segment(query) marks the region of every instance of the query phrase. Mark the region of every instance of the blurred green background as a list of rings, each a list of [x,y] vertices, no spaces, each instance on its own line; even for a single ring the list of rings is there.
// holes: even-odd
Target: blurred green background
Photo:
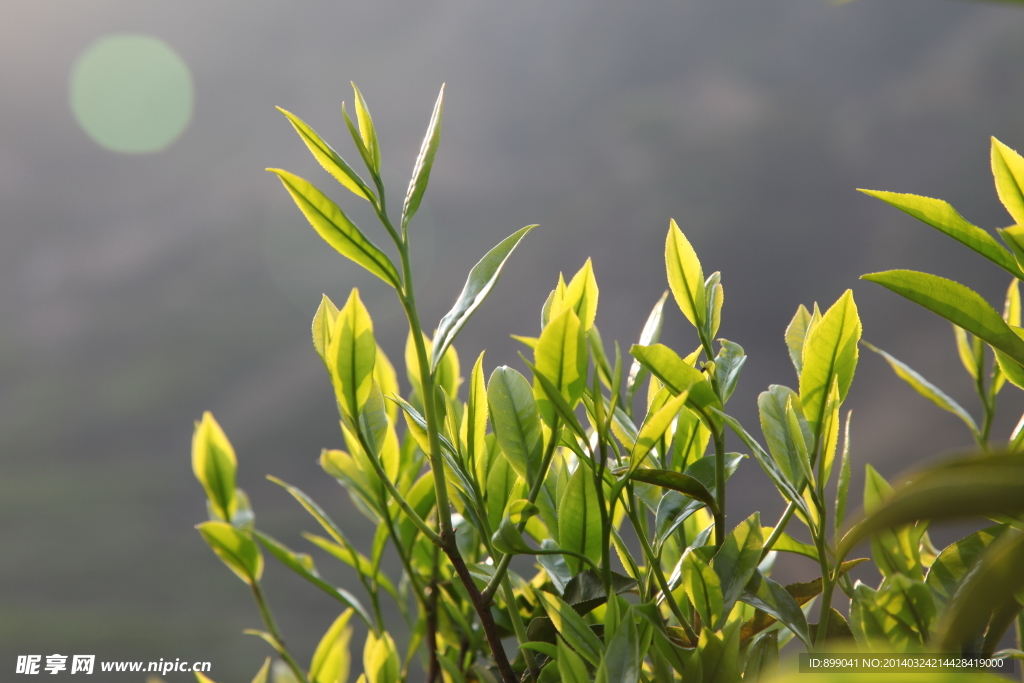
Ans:
[[[458,338],[464,368],[485,348],[487,366],[520,363],[508,334],[536,334],[541,304],[562,270],[572,274],[592,255],[601,291],[598,324],[606,341],[633,342],[664,285],[663,242],[669,216],[679,221],[709,271],[721,270],[727,296],[721,334],[745,347],[750,358],[731,406],[750,428],[757,427],[755,396],[770,383],[796,383],[781,335],[798,303],[831,303],[848,287],[854,288],[868,339],[909,363],[967,406],[975,406],[947,324],[856,276],[896,266],[924,270],[960,280],[999,304],[1008,281],[980,258],[853,188],[885,189],[946,198],[974,223],[989,228],[1008,224],[988,173],[988,135],[1024,149],[1024,11],[1008,6],[931,0],[864,0],[836,7],[825,0],[533,1],[168,2],[4,0],[0,33],[0,679],[11,679],[17,654],[96,654],[99,660],[211,660],[216,681],[248,681],[268,652],[265,643],[240,632],[260,624],[245,587],[219,563],[192,528],[206,513],[188,458],[192,424],[206,408],[214,412],[239,451],[239,483],[251,495],[261,527],[299,550],[314,522],[263,475],[273,473],[307,490],[364,543],[372,529],[314,462],[321,448],[341,445],[330,386],[309,340],[309,323],[323,291],[339,302],[357,285],[375,318],[378,342],[398,362],[406,339],[399,308],[382,284],[322,245],[265,166],[280,166],[332,188],[274,104],[296,112],[351,159],[339,105],[359,82],[375,116],[393,201],[400,199],[439,86],[447,82],[444,134],[426,200],[413,226],[424,319],[437,321],[455,300],[469,267],[492,245],[524,224],[541,223],[515,254],[496,290]],[[852,394],[854,486],[858,490],[867,461],[889,476],[921,459],[971,445],[966,430],[896,380],[878,356],[863,356]],[[338,608],[268,560],[267,589],[286,636],[305,662]],[[733,480],[730,515],[737,520],[758,508],[773,518],[782,507],[760,470],[748,460]],[[682,350],[697,346],[693,332],[674,308],[661,339]],[[1011,386],[995,433],[1007,435],[1024,405]],[[776,573],[793,580],[810,578],[816,568],[798,559],[780,561]],[[332,193],[374,235],[368,210],[334,184]],[[127,35],[128,58],[93,53]],[[318,557],[324,573],[345,586],[354,576]]]

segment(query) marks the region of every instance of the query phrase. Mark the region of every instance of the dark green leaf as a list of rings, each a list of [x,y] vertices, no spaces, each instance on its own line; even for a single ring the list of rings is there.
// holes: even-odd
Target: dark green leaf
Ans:
[[[705,485],[691,475],[660,469],[638,468],[629,475],[631,479],[670,489],[702,502],[712,510],[713,514],[717,514],[717,505],[712,494]]]
[[[747,359],[742,347],[728,340],[720,339],[721,348],[715,359],[715,373],[721,395],[720,399],[723,404],[728,401],[737,384],[740,372]]]
[[[582,616],[608,601],[602,577],[590,569],[585,569],[574,576],[566,585],[562,596],[564,601],[571,605]],[[636,590],[638,582],[630,577],[611,571],[612,589],[617,595]]]
[[[778,631],[771,631],[760,635],[749,646],[745,662],[743,678],[744,683],[754,683],[763,679],[767,680],[773,677],[778,669]]]
[[[742,602],[751,605],[772,616],[786,626],[809,647],[813,646],[804,614],[794,597],[781,585],[764,576],[760,571],[755,570],[739,598]]]
[[[604,668],[609,682],[622,682],[638,680],[640,674],[641,658],[639,650],[639,640],[635,620],[632,613],[630,609],[624,615],[617,628],[608,640],[601,664]]]

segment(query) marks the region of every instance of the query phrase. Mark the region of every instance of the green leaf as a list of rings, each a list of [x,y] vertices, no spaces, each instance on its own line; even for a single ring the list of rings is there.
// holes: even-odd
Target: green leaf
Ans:
[[[1016,223],[1024,225],[1024,160],[1017,152],[992,136],[991,157],[991,162],[997,193],[1001,201]]]
[[[972,378],[977,379],[978,371],[978,363],[975,352],[974,346],[982,349],[981,341],[972,335],[970,341],[968,338],[968,333],[957,325],[952,325],[955,334],[956,342],[959,356],[963,365]]]
[[[588,258],[584,265],[573,277],[566,287],[560,275],[559,286],[554,290],[549,306],[546,306],[544,327],[568,308],[573,309],[582,324],[584,331],[589,331],[593,326],[597,310],[599,292],[592,265],[591,259]]]
[[[431,370],[435,372],[445,352],[471,316],[487,297],[498,281],[504,264],[525,235],[537,226],[531,225],[518,230],[489,251],[471,270],[461,293],[452,309],[441,319],[434,337],[434,344],[431,361]]]
[[[423,142],[415,163],[414,168],[403,207],[401,224],[403,232],[411,219],[418,209],[429,180],[430,173],[440,139],[443,110],[444,84],[441,89],[433,110]]]
[[[813,326],[808,333],[803,352],[803,363],[799,385],[799,392],[804,413],[811,431],[818,441],[822,436],[822,425],[826,417],[826,405],[829,391],[836,377],[838,381],[840,403],[844,400],[852,383],[858,357],[858,344],[861,334],[861,324],[851,290],[847,290],[834,305],[827,310],[819,323]]]
[[[799,487],[807,477],[809,465],[806,455],[813,444],[813,436],[807,423],[798,394],[788,387],[777,385],[771,385],[768,391],[760,393],[758,403],[761,428],[772,456],[779,469],[788,481],[795,487]],[[799,428],[800,439],[796,438],[790,424],[789,412],[792,412]]]
[[[248,533],[239,530],[225,522],[210,521],[199,524],[197,528],[204,539],[215,553],[242,581],[253,586],[261,577],[263,568],[263,559],[256,544]]]
[[[713,495],[701,481],[691,475],[662,469],[638,468],[629,475],[631,479],[673,490],[706,504],[715,515],[719,512]]]
[[[767,680],[773,677],[778,669],[779,648],[777,631],[772,631],[759,635],[749,646],[745,661],[743,679],[744,683],[754,683],[763,679]]]
[[[787,500],[794,503],[804,515],[806,519],[810,519],[811,515],[806,503],[800,494],[787,479],[773,459],[769,456],[755,439],[749,435],[739,422],[733,418],[722,413],[722,417],[734,432],[751,450],[755,458],[772,481],[782,496]]]
[[[577,613],[583,616],[608,601],[602,576],[590,569],[585,569],[578,573],[569,580],[564,589],[562,598],[575,609]],[[613,593],[617,595],[636,591],[638,584],[636,579],[611,571],[611,585]]]
[[[519,372],[505,365],[494,369],[488,382],[487,393],[493,429],[503,452],[515,471],[530,485],[539,474],[542,455],[542,432],[540,420],[530,384]]]
[[[379,144],[375,128],[367,106],[362,94],[355,83],[351,83],[354,93],[355,107],[361,142],[369,157],[368,164],[376,175],[380,175],[380,153]]]
[[[326,368],[330,371],[330,359],[326,356],[335,320],[339,311],[332,301],[324,294],[316,312],[312,324],[312,332],[314,347],[321,358]]]
[[[323,239],[340,253],[363,267],[396,289],[401,289],[401,281],[395,267],[388,257],[361,232],[335,203],[309,182],[300,177],[281,169],[267,168],[269,172],[276,174],[299,208],[313,227]]]
[[[590,683],[591,680],[584,663],[580,657],[569,647],[563,639],[559,639],[557,643],[558,654],[557,659],[559,674],[563,683]]]
[[[356,612],[368,627],[373,628],[373,620],[357,598],[347,591],[343,589],[335,587],[323,580],[316,569],[313,560],[309,555],[296,553],[271,537],[259,531],[255,531],[254,535],[266,549],[288,568],[335,599]],[[397,599],[397,594],[392,586],[390,591]]]
[[[680,309],[691,324],[702,330],[706,314],[705,285],[702,268],[694,249],[673,220],[671,220],[666,241],[665,254],[668,282],[674,297]]]
[[[368,683],[400,683],[400,659],[392,637],[386,631],[377,636],[373,631],[369,631],[365,642],[363,658],[364,664],[364,670]]]
[[[919,549],[919,541],[910,526],[904,525],[897,528],[878,530],[871,539],[872,553],[881,574],[887,578],[902,573],[915,579],[923,579],[923,569],[920,562]],[[867,513],[873,512],[892,496],[893,491],[891,486],[871,465],[867,465],[865,475],[864,508]]]
[[[376,197],[359,175],[343,160],[331,146],[321,139],[319,135],[307,124],[298,117],[279,107],[275,107],[286,116],[307,147],[324,169],[334,177],[337,181],[356,195],[373,203],[377,202]]]
[[[811,322],[811,315],[806,308],[801,304],[785,331],[785,339],[789,354],[798,376],[802,373],[803,350],[808,328]]]
[[[373,323],[359,296],[358,289],[353,289],[347,302],[338,315],[328,353],[332,360],[332,380],[342,414],[348,425],[354,425],[370,396],[373,384],[373,374],[377,348],[373,333]]]
[[[711,384],[700,371],[696,370],[670,348],[661,344],[653,344],[649,346],[633,345],[629,352],[638,360],[674,394],[689,391],[688,403],[700,409],[709,407],[714,408],[721,408],[721,403]]]
[[[267,657],[260,669],[252,681],[252,683],[268,683],[268,677],[270,670],[272,661],[272,657]]]
[[[895,270],[865,275],[861,277],[879,284],[919,304],[980,338],[995,348],[1005,353],[1019,363],[1024,363],[1024,342],[1007,325],[1000,316],[980,295],[961,284],[934,275],[906,270]]]
[[[728,614],[723,612],[724,604],[721,581],[717,572],[691,548],[685,552],[681,565],[682,586],[687,596],[700,616],[703,624],[710,626],[717,623]]]
[[[628,610],[624,615],[613,635],[608,640],[601,664],[604,668],[609,680],[616,682],[635,681],[639,679],[641,667],[641,658],[639,650],[639,638],[632,610]]]
[[[740,372],[747,359],[742,347],[728,340],[720,339],[721,348],[715,359],[715,373],[721,394],[719,398],[723,404],[728,401],[734,390],[738,381]]]
[[[534,554],[536,551],[528,545],[517,527],[520,523],[525,523],[529,518],[539,513],[537,506],[524,499],[520,499],[512,502],[507,508],[507,512],[502,518],[497,530],[493,535],[491,541],[495,548],[503,554]]]
[[[212,511],[220,521],[230,521],[237,508],[235,481],[237,461],[234,449],[221,428],[211,413],[207,410],[196,424],[192,442],[192,465],[194,474],[205,490]]]
[[[596,563],[600,561],[602,546],[602,532],[601,513],[594,481],[588,468],[580,463],[570,478],[560,501],[558,509],[558,539],[561,547],[588,557]],[[575,574],[582,569],[580,560],[567,556],[566,561],[571,571]]]
[[[601,642],[587,624],[570,605],[555,595],[542,591],[536,592],[548,616],[565,642],[592,665],[597,666],[604,648]]]
[[[706,622],[713,623],[716,631],[722,628],[732,609],[760,562],[763,545],[759,513],[755,512],[731,531],[711,562],[711,567],[719,577],[722,594],[723,605],[718,622]]]
[[[485,490],[491,463],[489,450],[487,446],[486,432],[488,416],[488,408],[483,366],[484,352],[481,352],[473,367],[470,377],[468,399],[465,418],[463,422],[463,432],[460,436],[466,446],[466,454],[475,475],[477,484],[480,490]]]
[[[656,514],[654,543],[656,552],[662,545],[691,514],[706,506],[704,502],[685,496],[677,491],[669,490],[661,499]]]
[[[559,393],[571,411],[582,397],[587,381],[587,346],[582,324],[574,311],[568,307],[552,319],[542,332],[534,352],[535,364],[532,368],[535,374],[543,375]],[[556,411],[540,383],[535,383],[533,390],[539,412],[549,426],[554,426]]]
[[[818,555],[815,546],[798,541],[784,531],[775,542],[771,549],[775,551],[795,553],[809,558],[818,561]],[[770,536],[773,531],[773,527],[762,527],[762,537],[766,539]]]
[[[930,589],[938,607],[943,607],[954,594],[961,581],[973,568],[984,552],[1008,527],[1002,524],[988,527],[968,535],[944,548],[932,564],[925,581],[926,586]]]
[[[768,578],[759,571],[755,569],[738,599],[770,615],[787,627],[809,647],[813,647],[806,618],[800,606],[794,598],[784,587]]]
[[[663,307],[669,293],[667,289],[655,305],[648,317],[643,328],[637,346],[648,346],[657,342],[660,337],[663,321]],[[627,404],[631,404],[631,400],[637,388],[643,381],[648,371],[642,365],[639,360],[634,359],[631,365],[627,380]]]
[[[1005,244],[1010,248],[1019,268],[1024,260],[1024,226],[1020,225],[1014,225],[1003,229],[997,228],[996,230]]]
[[[713,272],[705,282],[705,296],[706,300],[705,325],[704,335],[707,340],[714,339],[718,332],[720,326],[721,312],[724,302],[724,290],[720,282],[721,277],[719,272]]]
[[[653,404],[641,427],[630,455],[630,471],[634,470],[642,464],[649,453],[664,435],[666,431],[679,414],[688,398],[688,391],[683,391],[663,404],[660,408],[655,409],[657,404]]]
[[[842,452],[839,478],[837,484],[834,523],[834,537],[836,541],[840,538],[839,533],[845,519],[849,485],[851,476],[850,455],[850,420],[853,412],[848,410],[844,433],[844,444]]]
[[[487,494],[487,509],[490,526],[493,530],[497,528],[518,476],[512,468],[507,458],[497,457],[494,462],[488,474],[486,490]]]
[[[911,368],[886,352],[865,341],[863,344],[876,353],[882,356],[889,364],[898,377],[904,380],[918,393],[928,399],[941,408],[956,415],[967,424],[973,433],[978,433],[977,425],[969,413],[955,401]]]
[[[1006,454],[963,459],[918,473],[906,484],[898,488],[892,496],[855,525],[842,540],[839,551],[840,557],[866,536],[881,530],[906,524],[923,519],[939,520],[980,516],[990,517],[1004,514],[1014,516],[1024,512],[1024,454]]]
[[[1024,277],[1012,254],[1002,247],[986,232],[962,218],[951,205],[944,201],[921,196],[880,191],[860,190],[861,192],[880,199],[946,234],[1018,277]],[[995,171],[995,157],[993,157],[993,170]]]
[[[897,574],[887,578],[881,589],[877,591],[875,598],[875,607],[886,615],[905,624],[914,635],[914,639],[922,642],[926,641],[931,630],[931,623],[935,615],[935,605],[931,594],[922,581],[912,579],[902,574]]]
[[[309,670],[309,683],[345,683],[348,679],[350,660],[349,645],[352,629],[347,625],[354,611],[350,609],[342,613],[332,624],[322,638],[314,653]]]

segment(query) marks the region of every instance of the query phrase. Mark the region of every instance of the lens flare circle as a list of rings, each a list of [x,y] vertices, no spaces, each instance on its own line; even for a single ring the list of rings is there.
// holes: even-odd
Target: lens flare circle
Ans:
[[[72,68],[69,92],[70,107],[77,122],[98,145],[110,151],[128,154],[143,154],[163,150],[177,139],[188,126],[193,114],[193,83],[189,68],[175,50],[159,38],[143,34],[114,34],[99,38],[82,52]]]

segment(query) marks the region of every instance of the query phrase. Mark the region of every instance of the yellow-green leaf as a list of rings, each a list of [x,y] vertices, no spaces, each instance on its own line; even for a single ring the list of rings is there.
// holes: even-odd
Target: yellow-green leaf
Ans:
[[[347,683],[348,679],[350,664],[349,641],[353,630],[347,625],[354,611],[350,608],[341,614],[332,624],[322,638],[314,653],[309,670],[309,677],[310,683]]]
[[[702,329],[705,317],[705,283],[701,265],[694,249],[673,220],[671,220],[667,237],[665,254],[668,282],[674,297],[684,315],[697,329]]]
[[[574,408],[582,397],[587,381],[587,348],[583,327],[573,308],[566,308],[556,315],[543,330],[534,352],[536,373],[542,374],[558,391],[570,409]],[[541,415],[550,426],[554,424],[555,410],[540,384],[536,383],[532,389]]]
[[[373,383],[373,375],[377,354],[377,348],[373,333],[373,324],[369,314],[361,300],[357,289],[353,289],[348,301],[338,314],[330,347],[329,354],[333,361],[332,379],[339,404],[343,415],[351,425],[355,423],[370,395]]]
[[[302,178],[281,169],[269,168],[268,171],[277,175],[299,208],[313,227],[323,239],[340,253],[363,267],[395,288],[400,288],[400,279],[395,267],[388,257],[362,233],[337,205],[312,184]]]
[[[255,542],[248,533],[239,530],[227,523],[216,521],[209,521],[197,525],[197,529],[214,552],[239,578],[249,585],[253,585],[260,579],[263,569],[263,558]]]
[[[358,196],[371,202],[375,202],[375,196],[366,184],[359,176],[337,153],[332,147],[323,140],[311,127],[298,117],[279,107],[275,107],[286,116],[310,151],[325,170],[329,173],[342,185]]]
[[[1024,224],[1024,160],[1019,153],[993,137],[991,149],[991,162],[997,193],[1008,212],[1017,224]]]
[[[417,157],[405,200],[403,206],[401,224],[403,231],[418,209],[429,180],[431,169],[440,139],[443,110],[444,84],[441,89],[435,104],[421,148]]]
[[[834,378],[838,378],[838,390],[840,402],[844,401],[852,383],[858,357],[858,344],[861,334],[861,324],[851,289],[847,290],[834,305],[827,310],[820,321],[809,330],[803,351],[803,364],[799,382],[801,403],[812,434],[820,441],[822,424],[824,420],[827,400]]]
[[[235,478],[237,462],[233,447],[211,413],[207,411],[196,425],[192,443],[192,465],[194,474],[203,487],[210,503],[210,508],[221,521],[230,521],[237,508],[235,489]]]

